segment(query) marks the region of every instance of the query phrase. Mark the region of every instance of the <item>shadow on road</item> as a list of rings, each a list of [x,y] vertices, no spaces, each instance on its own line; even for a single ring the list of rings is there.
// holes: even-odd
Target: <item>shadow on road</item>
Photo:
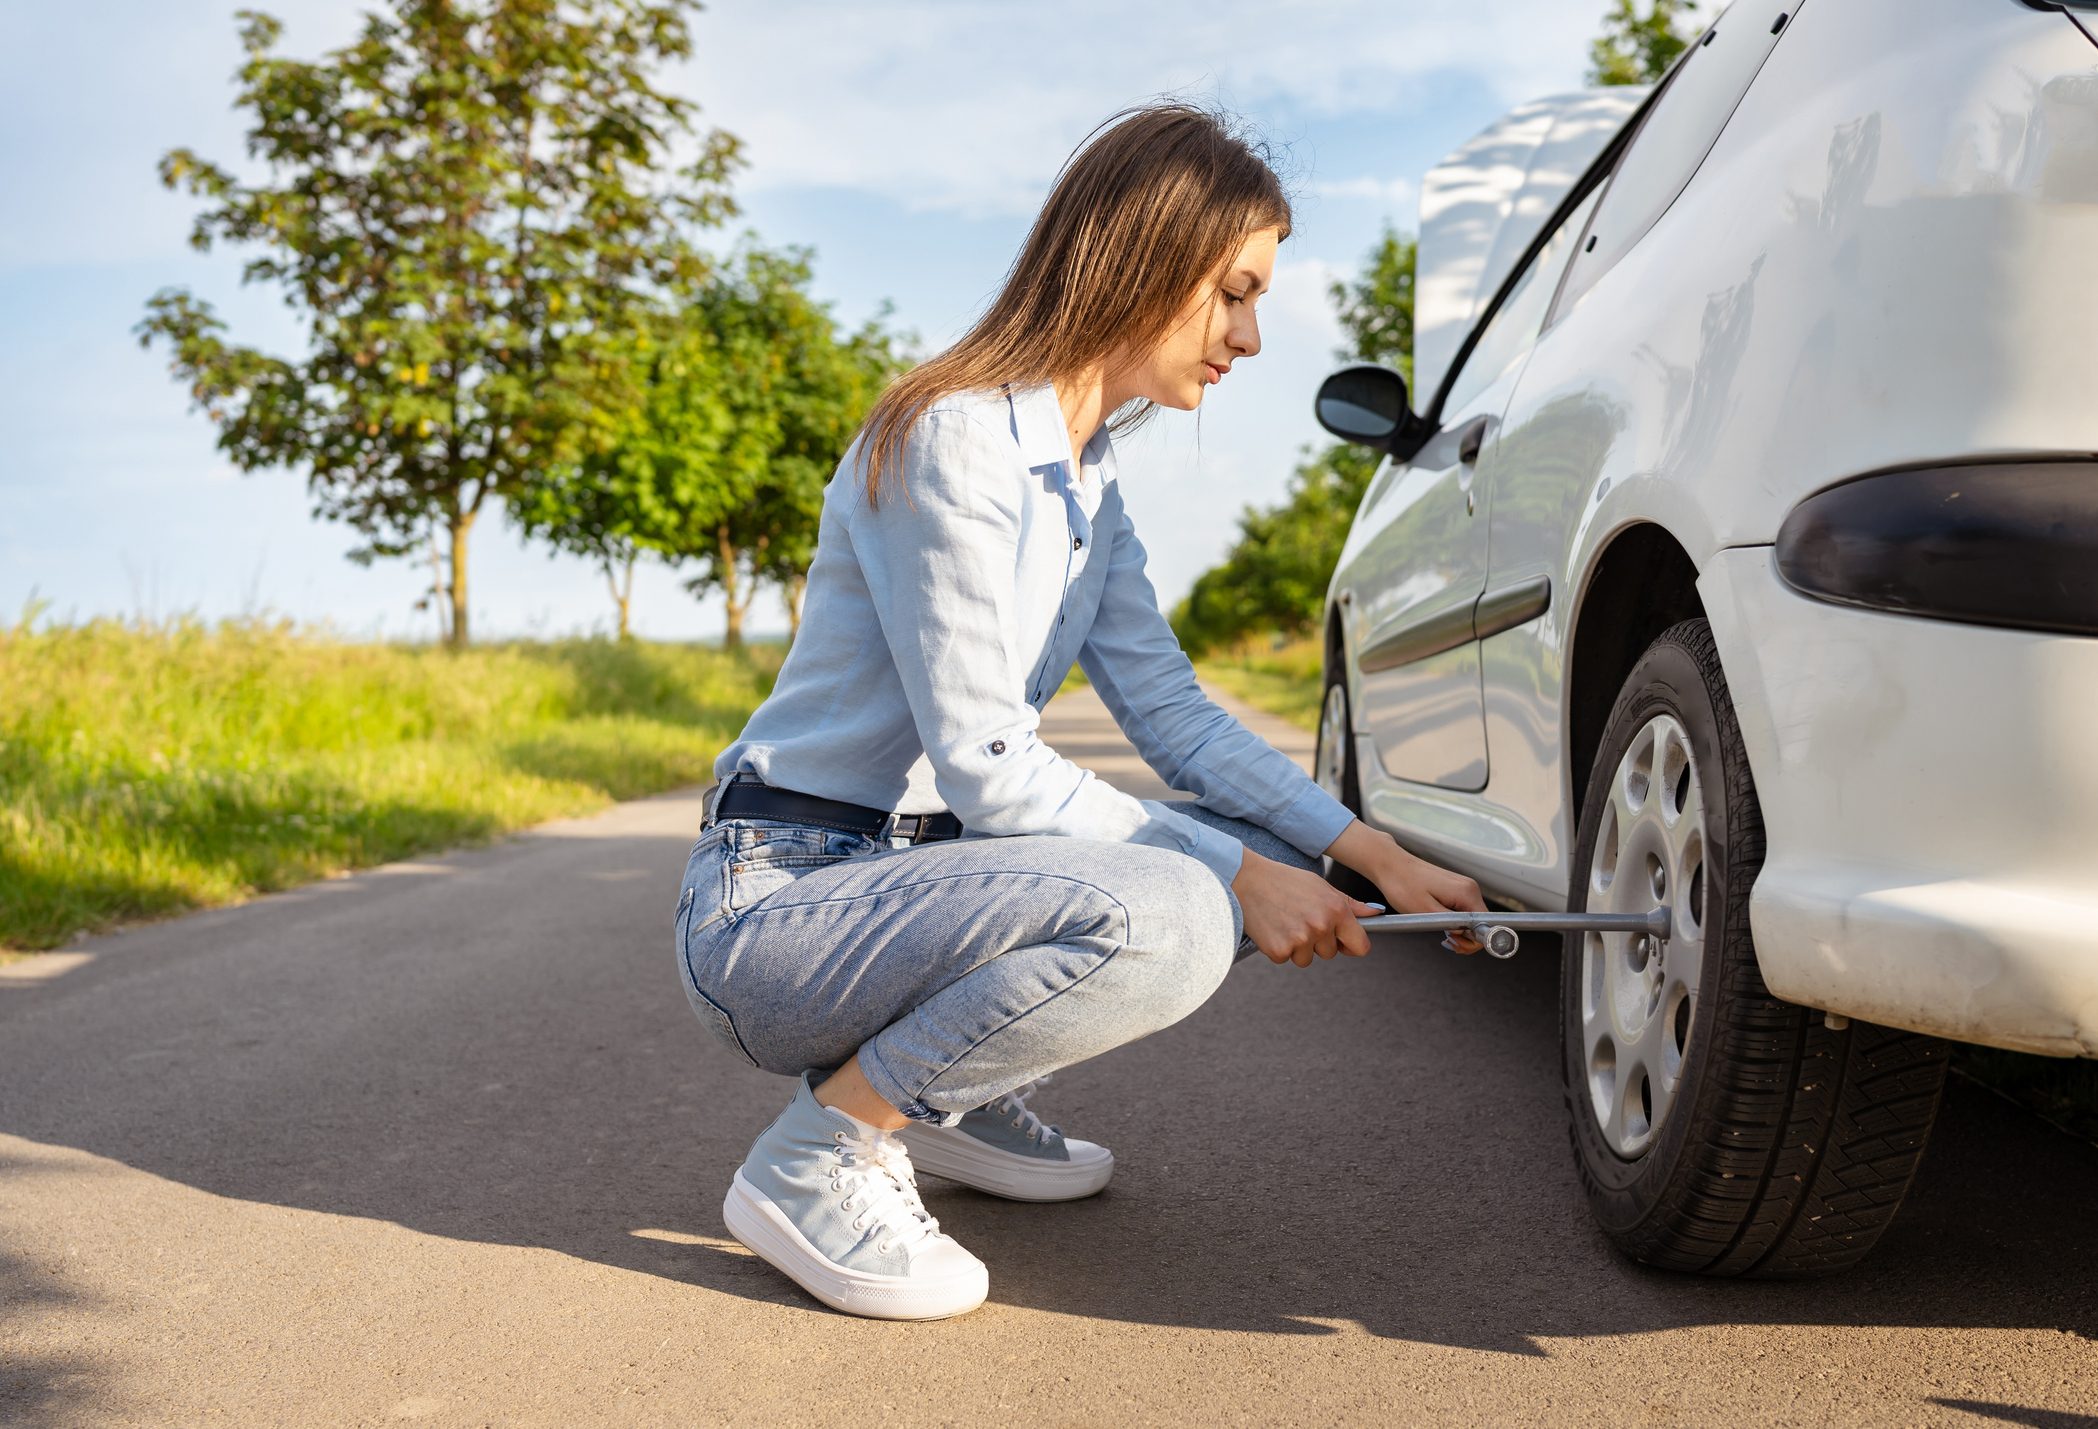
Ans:
[[[2047,1328],[2098,1338],[2098,1153],[1957,1082],[1910,1204],[1874,1256],[1847,1277],[1816,1283],[1720,1282],[1644,1272],[1614,1255],[1588,1222],[1570,1165],[1556,1075],[1554,946],[1534,938],[1506,964],[1387,944],[1373,958],[1298,970],[1244,962],[1214,1001],[1180,1026],[1059,1076],[1040,1099],[1053,1120],[1116,1147],[1121,1170],[1107,1194],[1072,1206],[1019,1206],[926,1180],[942,1223],[992,1265],[995,1300],[1093,1320],[1317,1336],[1349,1321],[1383,1337],[1529,1356],[1546,1340],[1716,1324]],[[665,830],[635,837],[539,836],[377,877],[329,885],[99,943],[96,962],[61,979],[0,991],[0,1132],[80,1149],[226,1197],[398,1223],[437,1236],[531,1247],[759,1300],[809,1304],[771,1270],[721,1243],[719,1197],[750,1139],[786,1100],[786,1082],[733,1064],[692,1019],[675,979],[668,928],[689,835]],[[0,1257],[0,1305],[52,1292],[15,1259]],[[68,1367],[10,1364],[5,1372],[27,1402]],[[2025,1410],[1958,1405],[2020,1422]]]

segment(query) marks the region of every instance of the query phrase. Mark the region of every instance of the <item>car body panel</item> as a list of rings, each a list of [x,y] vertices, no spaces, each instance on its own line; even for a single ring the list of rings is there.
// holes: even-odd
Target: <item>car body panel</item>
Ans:
[[[2098,47],[2064,15],[2002,0],[1812,0],[1797,11],[1687,184],[1637,242],[1543,329],[1506,403],[1480,508],[1489,520],[1486,591],[1543,576],[1553,596],[1542,616],[1477,644],[1489,781],[1475,793],[1391,777],[1374,762],[1375,740],[1356,728],[1365,816],[1423,855],[1474,876],[1497,901],[1543,909],[1565,908],[1577,801],[1568,776],[1570,652],[1589,585],[1611,543],[1636,527],[1664,529],[1700,574],[1700,593],[1736,589],[1733,561],[1765,562],[1786,512],[1811,492],[1866,472],[2007,456],[2098,452],[2091,354],[2098,309]],[[1853,965],[1833,932],[1864,905],[1774,889],[1751,912],[1773,988],[1800,1001],[1946,1035],[2059,1051],[2089,1046],[2084,1012],[2046,1019],[2098,983],[2098,862],[2048,883],[2028,909],[2069,909],[2081,932],[2033,913],[2045,966],[2081,982],[1977,971],[2009,946],[1945,911],[1952,886],[2008,887],[1978,834],[1961,866],[1959,833],[2031,815],[2023,777],[1961,782],[1961,802],[1932,806],[1950,832],[1931,866],[1935,893],[1904,909],[1911,922],[1934,909],[1952,921],[1906,965],[1887,934]],[[2048,664],[1983,653],[1970,629],[1807,603],[1810,616],[1902,624],[1906,665],[1869,664],[1870,678],[1924,691],[1965,658],[2004,681],[1998,703],[2059,702],[2083,687]],[[1752,647],[1768,667],[1735,698],[1784,700],[1785,666],[1757,643],[1753,614],[1720,644],[1730,677]],[[1812,819],[1780,819],[1771,825],[1770,865],[1779,875],[1839,857],[1826,843],[1797,843]],[[1759,784],[1813,777],[1773,735],[1751,751]],[[1871,785],[1859,784],[1850,851],[1849,865],[1872,865]],[[1347,677],[1359,699],[1355,624],[1344,618]]]
[[[1779,997],[1880,1022],[2040,1053],[2098,1055],[2098,675],[2098,641],[1866,611],[1814,601],[1783,585],[1769,546],[1720,551],[1699,581],[1755,778],[1766,832],[1766,860],[1751,893],[1750,918],[1764,980]]]

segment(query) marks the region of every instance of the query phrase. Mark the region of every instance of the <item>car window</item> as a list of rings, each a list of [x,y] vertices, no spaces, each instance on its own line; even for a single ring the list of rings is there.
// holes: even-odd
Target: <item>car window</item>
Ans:
[[[1654,225],[1694,176],[1794,14],[1805,0],[1735,0],[1681,59],[1652,103],[1609,183],[1554,308],[1555,313],[1570,306]]]
[[[1542,326],[1544,315],[1600,190],[1593,186],[1530,260],[1488,322],[1451,383],[1441,410],[1455,413],[1508,369],[1534,342]]]

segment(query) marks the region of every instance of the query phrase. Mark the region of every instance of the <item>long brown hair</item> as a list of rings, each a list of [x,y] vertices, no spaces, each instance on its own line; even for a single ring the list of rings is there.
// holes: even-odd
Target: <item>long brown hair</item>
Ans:
[[[1292,210],[1261,141],[1242,135],[1240,122],[1228,113],[1178,101],[1156,101],[1123,109],[1105,120],[1066,161],[993,303],[950,348],[896,378],[875,403],[857,434],[865,440],[865,492],[871,506],[888,471],[900,464],[909,427],[931,404],[956,392],[1077,379],[1119,349],[1142,353],[1164,338],[1203,279],[1218,279],[1250,235],[1268,226],[1290,234]],[[1137,428],[1156,408],[1148,399],[1132,402],[1109,419],[1115,435]]]

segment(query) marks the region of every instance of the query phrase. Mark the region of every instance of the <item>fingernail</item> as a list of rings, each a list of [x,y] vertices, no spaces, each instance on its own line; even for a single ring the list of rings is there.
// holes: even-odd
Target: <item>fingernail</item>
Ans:
[[[1388,912],[1388,910],[1385,904],[1365,900],[1365,905],[1374,908],[1380,913]]]

